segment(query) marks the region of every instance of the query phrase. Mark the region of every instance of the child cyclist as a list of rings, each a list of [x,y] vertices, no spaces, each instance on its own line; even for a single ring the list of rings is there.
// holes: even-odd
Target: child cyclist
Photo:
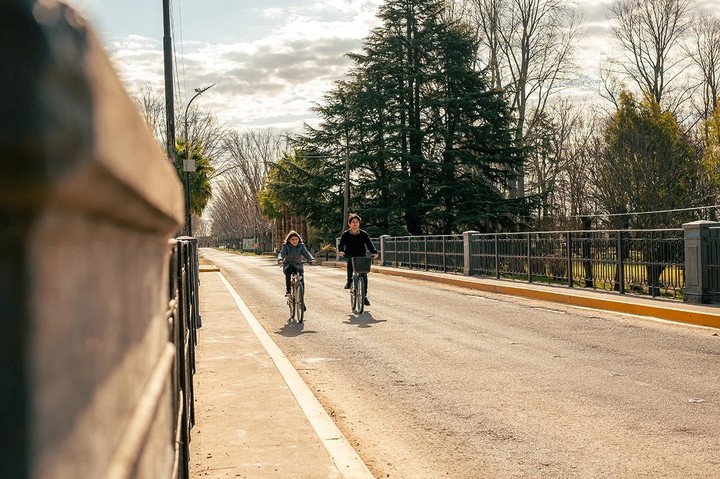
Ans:
[[[377,258],[378,253],[366,231],[360,229],[360,224],[361,218],[355,213],[348,214],[348,223],[349,229],[344,232],[341,236],[338,248],[338,256],[347,258],[347,281],[344,288],[348,290],[351,286],[353,273],[352,257],[361,256],[366,256],[366,248],[371,252],[373,258]],[[371,305],[366,296],[364,303],[367,306]]]
[[[292,229],[287,235],[284,243],[278,255],[278,263],[282,263],[285,276],[285,296],[290,297],[290,279],[293,272],[303,272],[302,257],[306,258],[310,263],[314,263],[315,259],[306,247],[298,233]]]

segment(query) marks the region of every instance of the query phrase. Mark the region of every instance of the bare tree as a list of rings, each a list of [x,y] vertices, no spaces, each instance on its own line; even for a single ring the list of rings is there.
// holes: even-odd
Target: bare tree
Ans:
[[[139,87],[139,92],[133,99],[151,131],[154,137],[165,152],[166,138],[166,130],[165,125],[166,121],[165,114],[165,101],[164,97],[159,91],[148,84],[144,84]]]
[[[510,96],[511,105],[516,114],[515,137],[519,144],[523,144],[526,136],[531,134],[545,116],[546,109],[552,96],[565,86],[575,69],[573,56],[576,43],[581,34],[579,17],[571,2],[563,0],[472,0],[474,4],[486,61],[494,87],[507,91]],[[525,195],[524,170],[517,173],[517,179],[510,189],[509,196],[518,197]]]
[[[201,145],[203,154],[213,160],[212,163],[216,170],[215,176],[218,170],[223,168],[226,160],[226,156],[225,141],[229,133],[227,128],[219,123],[216,117],[207,112],[204,112],[192,106],[187,113],[187,134],[191,145]],[[177,136],[186,142],[185,135],[185,119],[183,110],[183,117],[175,123],[183,126],[182,134]]]
[[[691,29],[691,47],[687,49],[687,53],[697,67],[701,76],[702,102],[698,107],[699,117],[706,122],[718,108],[720,99],[720,21],[717,17],[699,16],[693,23]],[[707,130],[704,134],[707,143]]]
[[[259,237],[266,247],[271,247],[270,235],[272,228],[270,221],[262,215],[259,200],[259,194],[270,166],[274,162],[280,159],[282,155],[288,151],[287,135],[276,130],[266,129],[240,132],[234,131],[228,133],[223,143],[227,158],[224,165],[225,169],[215,181],[215,193],[210,209],[213,235],[220,236],[251,237]]]
[[[575,227],[577,222],[571,218],[589,214],[591,207],[591,189],[588,172],[592,159],[589,147],[590,141],[594,133],[594,118],[591,113],[574,105],[565,98],[550,109],[547,118],[528,140],[535,143],[527,165],[528,189],[544,197],[543,209],[540,215],[545,227],[561,229]]]
[[[212,160],[212,165],[217,171],[223,169],[225,156],[225,139],[227,135],[227,128],[221,125],[213,115],[193,107],[188,111],[187,120],[187,132],[191,145],[195,146],[200,145],[202,154]],[[165,101],[164,94],[159,90],[148,84],[142,84],[139,89],[139,93],[135,96],[134,101],[159,144],[165,149],[166,130],[165,125]],[[181,142],[185,143],[185,124],[184,109],[180,108],[176,113],[176,125],[179,130],[175,137]]]
[[[693,0],[618,0],[609,6],[615,18],[613,33],[623,53],[623,57],[614,62],[618,74],[631,80],[638,88],[643,95],[647,95],[660,105],[664,105],[673,111],[677,111],[680,105],[692,96],[692,90],[686,86],[673,88],[674,83],[678,83],[687,67],[686,57],[681,54],[681,41],[688,31],[691,24],[690,12],[693,6]]]

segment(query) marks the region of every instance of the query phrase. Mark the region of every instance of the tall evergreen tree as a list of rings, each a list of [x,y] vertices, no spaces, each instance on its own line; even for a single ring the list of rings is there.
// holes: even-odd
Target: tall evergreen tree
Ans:
[[[315,109],[321,120],[320,127],[307,129],[295,142],[307,162],[313,155],[322,158],[311,181],[323,181],[324,192],[335,192],[335,206],[328,204],[325,213],[341,211],[345,160],[349,162],[351,170],[351,210],[360,211],[369,232],[397,234],[453,233],[468,229],[488,231],[513,228],[528,215],[526,199],[507,199],[503,195],[512,172],[523,162],[523,151],[514,145],[509,109],[501,93],[490,88],[484,74],[474,69],[477,47],[471,30],[462,24],[447,21],[443,15],[444,2],[440,0],[389,0],[378,10],[382,25],[371,32],[361,52],[348,55],[355,62],[345,82],[339,82]],[[337,182],[334,189],[326,183],[329,178]]]

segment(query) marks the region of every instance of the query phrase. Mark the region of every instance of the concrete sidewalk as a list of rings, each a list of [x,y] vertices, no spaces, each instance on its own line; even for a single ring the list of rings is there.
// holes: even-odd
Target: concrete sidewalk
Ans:
[[[337,478],[368,479],[373,477],[295,370],[262,328],[234,290],[215,267],[200,265],[200,307],[203,327],[199,329],[194,384],[196,422],[191,435],[190,473],[192,478]]]

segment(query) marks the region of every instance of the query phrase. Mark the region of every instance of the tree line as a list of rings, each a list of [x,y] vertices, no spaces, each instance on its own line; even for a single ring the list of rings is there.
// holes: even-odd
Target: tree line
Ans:
[[[555,0],[388,0],[377,11],[381,24],[366,37],[360,51],[348,53],[352,68],[315,105],[319,124],[296,133],[267,130],[237,132],[220,127],[211,116],[192,110],[191,157],[207,158],[206,187],[213,191],[195,211],[199,214],[207,204],[212,236],[272,234],[295,227],[317,244],[329,242],[342,231],[346,174],[349,179],[349,210],[359,212],[370,234],[448,234],[470,229],[484,232],[589,227],[674,227],[695,217],[677,210],[717,204],[720,187],[720,17],[704,14],[693,0],[617,0],[611,3],[612,40],[619,53],[598,65],[597,82],[587,83],[589,76],[578,67],[576,50],[583,35],[583,20],[570,2]],[[636,212],[664,211],[651,216]]]

